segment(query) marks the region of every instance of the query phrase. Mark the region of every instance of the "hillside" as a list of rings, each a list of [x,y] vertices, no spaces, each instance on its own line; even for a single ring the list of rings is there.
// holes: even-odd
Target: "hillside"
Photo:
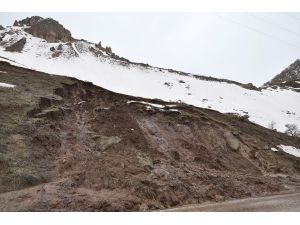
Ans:
[[[1,61],[0,69],[0,211],[141,211],[162,209],[189,204],[266,195],[299,188],[300,182],[300,158],[285,152],[285,146],[293,146],[300,150],[300,139],[276,132],[250,122],[246,119],[232,114],[223,114],[216,111],[176,102],[167,102],[136,97],[115,93],[92,84],[68,77],[51,75],[11,65]]]

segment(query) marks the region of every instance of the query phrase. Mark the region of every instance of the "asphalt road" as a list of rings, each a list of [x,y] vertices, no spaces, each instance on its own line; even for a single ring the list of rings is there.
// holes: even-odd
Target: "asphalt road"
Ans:
[[[225,212],[232,212],[236,211],[245,212],[277,212],[281,211],[288,212],[300,212],[300,192],[298,193],[293,193],[276,195],[264,197],[252,198],[243,199],[226,201],[221,203],[207,203],[196,205],[190,205],[166,210],[164,211],[177,212],[199,212],[203,211]]]

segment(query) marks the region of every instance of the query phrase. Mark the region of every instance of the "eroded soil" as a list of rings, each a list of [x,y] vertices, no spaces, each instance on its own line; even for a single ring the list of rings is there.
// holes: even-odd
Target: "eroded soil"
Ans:
[[[270,151],[271,147],[282,144],[300,147],[300,139],[272,131],[230,114],[224,114],[211,110],[198,108],[180,103],[169,103],[158,100],[142,99],[114,93],[89,83],[66,77],[50,75],[12,66],[2,61],[0,68],[0,81],[16,85],[15,88],[0,88],[0,211],[136,211],[155,210],[210,201],[220,201],[258,196],[296,189],[300,183],[300,159],[280,151],[276,152]],[[162,105],[157,107],[142,102]]]

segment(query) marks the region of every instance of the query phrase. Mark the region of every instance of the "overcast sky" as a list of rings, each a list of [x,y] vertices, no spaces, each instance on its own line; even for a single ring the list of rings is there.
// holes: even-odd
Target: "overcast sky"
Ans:
[[[5,26],[12,25],[15,19],[19,20],[28,16],[37,15],[44,17],[51,17],[57,20],[72,32],[73,37],[81,39],[82,38],[94,42],[101,42],[105,45],[111,46],[113,51],[119,55],[134,61],[148,63],[152,65],[167,68],[171,68],[183,71],[235,80],[244,83],[252,83],[260,85],[274,77],[295,60],[300,57],[300,13],[0,13],[0,24]]]

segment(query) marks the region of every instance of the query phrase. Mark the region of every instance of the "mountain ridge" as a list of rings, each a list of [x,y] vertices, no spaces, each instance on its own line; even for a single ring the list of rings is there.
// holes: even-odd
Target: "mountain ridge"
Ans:
[[[214,81],[218,81],[232,83],[239,85],[245,88],[256,90],[260,90],[260,88],[264,88],[276,85],[283,87],[286,87],[280,83],[284,81],[289,82],[295,80],[300,80],[300,59],[298,59],[288,67],[269,81],[264,84],[260,87],[257,87],[251,83],[244,84],[236,81],[223,78],[216,78],[212,76],[206,76],[198,74],[193,74],[186,72],[176,70],[153,66],[151,66],[148,64],[140,62],[133,62],[128,59],[119,56],[112,52],[111,46],[102,47],[101,41],[97,43],[93,43],[83,39],[77,39],[72,36],[71,32],[62,25],[56,20],[52,18],[45,18],[38,16],[33,16],[20,20],[15,20],[13,26],[24,27],[28,26],[23,30],[29,33],[36,37],[44,39],[48,42],[53,43],[61,42],[65,42],[84,41],[88,43],[95,44],[95,47],[101,50],[100,52],[94,49],[89,49],[97,55],[101,53],[101,51],[105,51],[109,56],[117,60],[120,60],[132,64],[141,65],[147,67],[151,67],[159,69],[167,70],[173,72],[185,75],[192,75],[201,79],[208,79]],[[0,30],[6,29],[1,25]]]
[[[87,80],[97,85],[118,93],[175,102],[179,101],[194,105],[198,107],[209,108],[225,113],[234,113],[249,117],[250,120],[266,127],[273,121],[277,122],[276,129],[283,132],[287,123],[294,123],[300,126],[300,111],[294,103],[298,97],[297,89],[286,86],[266,86],[262,88],[258,88],[251,84],[244,84],[234,81],[182,72],[171,69],[165,69],[142,63],[136,63],[116,55],[109,46],[104,47],[101,42],[95,43],[80,39],[76,39],[71,36],[69,42],[47,42],[45,39],[33,36],[49,37],[48,33],[40,34],[39,30],[31,34],[25,31],[29,28],[28,24],[36,25],[47,19],[36,18],[32,19],[28,18],[15,23],[19,26],[8,27],[0,31],[0,57],[17,65],[48,73],[75,77],[82,80]],[[50,40],[55,40],[56,35],[50,35]],[[273,103],[275,98],[280,107]],[[53,24],[61,28],[57,21]]]
[[[300,59],[297,59],[280,73],[268,82],[263,85],[269,87],[275,86],[291,88],[295,90],[300,92]]]
[[[105,50],[106,54],[114,59],[123,61],[131,64],[138,65],[146,67],[150,67],[158,69],[166,70],[172,73],[177,73],[183,75],[191,75],[199,78],[200,79],[204,79],[213,81],[217,81],[231,83],[242,86],[242,87],[246,88],[260,90],[251,83],[244,84],[236,81],[223,78],[216,78],[212,76],[207,76],[198,74],[194,74],[190,73],[167,68],[152,66],[146,63],[129,61],[131,60],[119,56],[112,52],[112,48],[108,46],[106,47],[102,47],[101,41],[97,43],[93,43],[83,39],[77,39],[73,37],[70,31],[66,29],[63,25],[59,24],[59,22],[51,18],[45,18],[38,16],[32,16],[18,21],[16,20],[13,25],[14,26],[21,27],[28,26],[23,30],[29,33],[36,37],[41,38],[51,43],[51,42],[55,43],[62,42],[69,42],[71,43],[77,41],[81,41],[92,44],[95,44],[96,49],[90,49],[91,52],[95,53],[96,56],[102,53],[100,52]],[[50,33],[55,33],[55,37],[59,34],[61,30],[65,30],[67,38],[63,39],[59,38],[53,38]],[[49,23],[52,28],[53,32],[49,27]],[[48,29],[44,29],[45,26]],[[102,50],[98,52],[97,50]]]

